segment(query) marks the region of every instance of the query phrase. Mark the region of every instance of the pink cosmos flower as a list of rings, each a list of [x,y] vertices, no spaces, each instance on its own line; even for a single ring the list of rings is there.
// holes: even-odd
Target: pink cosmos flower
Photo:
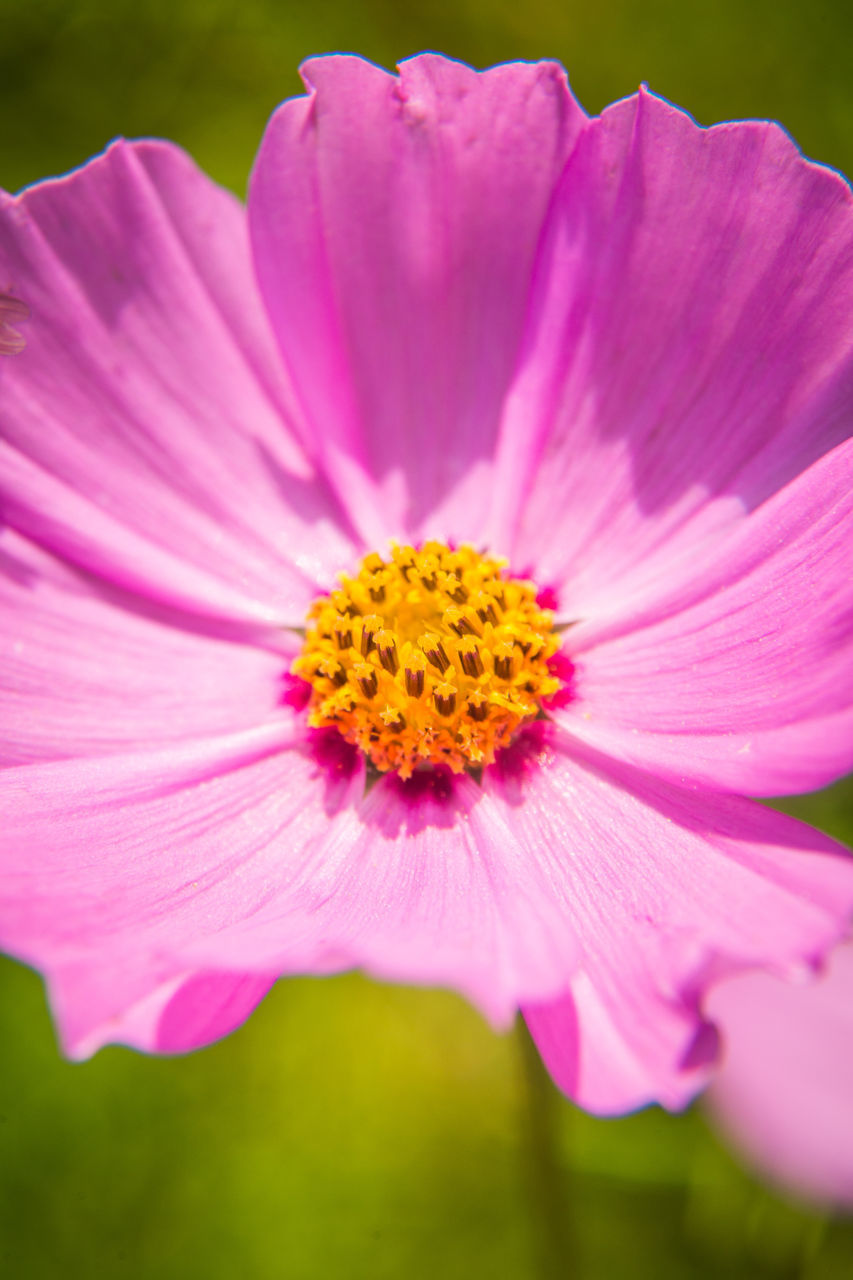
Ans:
[[[511,64],[481,74],[432,54],[403,63],[398,79],[352,56],[317,59],[305,67],[306,96],[283,103],[267,126],[245,209],[164,142],[118,143],[78,171],[4,200],[0,216],[2,277],[33,306],[28,350],[1,369],[4,656],[0,943],[43,972],[65,1051],[80,1057],[113,1040],[160,1053],[196,1048],[235,1028],[282,973],[329,973],[356,965],[381,978],[453,986],[502,1027],[522,1008],[557,1083],[586,1107],[612,1113],[655,1099],[677,1107],[702,1083],[715,1047],[701,1008],[709,985],[759,965],[789,977],[812,965],[843,931],[853,905],[853,866],[829,838],[740,797],[815,788],[853,766],[848,546],[853,450],[850,440],[853,206],[839,176],[805,161],[776,125],[746,122],[705,129],[645,90],[590,120],[572,98],[559,66]]]
[[[722,1031],[725,1048],[721,1066],[707,1095],[714,1115],[737,1148],[773,1180],[807,1198],[842,1206],[853,1207],[853,941],[835,950],[820,981],[805,985],[785,984],[764,973],[749,973],[722,984],[712,994],[708,1004]]]

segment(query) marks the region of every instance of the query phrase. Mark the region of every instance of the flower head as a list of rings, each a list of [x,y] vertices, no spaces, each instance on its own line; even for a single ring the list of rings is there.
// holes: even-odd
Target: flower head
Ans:
[[[496,763],[498,752],[511,746],[523,725],[535,720],[562,684],[548,666],[560,647],[550,614],[538,607],[533,585],[507,576],[500,563],[465,546],[454,550],[429,541],[422,548],[394,547],[387,562],[373,552],[365,559],[360,574],[314,603],[306,646],[291,670],[312,685],[310,726],[333,728],[362,751],[368,767],[409,779],[417,768],[448,767],[456,774]]]
[[[813,963],[842,933],[853,902],[852,864],[830,839],[739,797],[811,788],[853,764],[847,547],[853,463],[849,432],[853,206],[840,177],[804,161],[777,126],[754,122],[705,130],[646,90],[588,119],[555,64],[501,66],[484,73],[426,54],[390,75],[352,56],[307,64],[305,96],[283,103],[267,126],[244,209],[167,143],[119,143],[72,175],[31,188],[0,207],[0,261],[34,306],[28,350],[2,368],[2,606],[8,617],[4,663],[0,942],[45,973],[64,1046],[76,1056],[115,1040],[162,1052],[196,1047],[237,1026],[279,975],[360,966],[383,978],[454,986],[501,1026],[521,1007],[559,1084],[591,1109],[617,1111],[654,1099],[678,1106],[701,1084],[715,1045],[701,1010],[706,989],[726,975],[763,966],[787,975]]]

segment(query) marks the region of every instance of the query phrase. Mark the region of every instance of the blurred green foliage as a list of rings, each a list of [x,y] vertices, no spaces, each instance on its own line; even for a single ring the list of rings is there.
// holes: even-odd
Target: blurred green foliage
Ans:
[[[709,1133],[698,1110],[678,1117],[653,1109],[614,1122],[580,1114],[552,1092],[559,1184],[575,1259],[570,1268],[539,1267],[543,1227],[535,1177],[531,1177],[530,1117],[517,1038],[495,1036],[459,999],[442,993],[381,986],[359,977],[282,982],[246,1025],[225,1042],[184,1059],[151,1059],[116,1047],[79,1066],[58,1059],[37,977],[9,962],[1,966],[3,1062],[0,1079],[0,1273],[14,1280],[89,1280],[93,1277],[229,1280],[239,1274],[258,1280],[377,1280],[531,1276],[681,1280],[848,1279],[853,1251],[853,1222],[831,1222],[779,1200],[747,1176]]]
[[[665,1280],[724,1276],[845,1280],[853,1265],[853,1222],[832,1221],[779,1199],[743,1172],[708,1131],[699,1110],[677,1118],[654,1109],[620,1121],[597,1121],[544,1093],[554,1131],[558,1191],[571,1224],[574,1265],[549,1270],[530,1138],[535,1119],[518,1039],[495,1037],[473,1012],[449,994],[382,987],[358,977],[282,982],[249,1023],[224,1043],[185,1059],[155,1060],[115,1048],[73,1067],[57,1055],[38,978],[9,961],[0,963],[0,1273],[12,1280],[106,1277],[224,1280],[240,1273],[258,1280],[514,1277],[542,1274]],[[242,192],[265,119],[279,99],[300,89],[296,64],[311,53],[353,49],[389,66],[414,51],[433,47],[481,66],[511,58],[555,57],[565,62],[580,100],[592,112],[645,81],[705,122],[743,116],[779,118],[812,157],[853,171],[853,96],[849,67],[853,12],[846,2],[689,4],[666,0],[601,0],[594,6],[571,0],[437,0],[433,3],[243,0],[0,0],[1,183],[9,189],[77,165],[116,134],[168,136],[184,144],[213,176]],[[844,838],[853,839],[849,787],[789,804],[788,808]]]
[[[590,112],[636,89],[641,80],[691,111],[701,123],[752,116],[782,120],[808,155],[853,172],[853,96],[850,73],[853,10],[845,0],[814,0],[807,6],[788,0],[715,0],[701,4],[680,0],[600,0],[594,5],[565,0],[434,0],[407,4],[396,0],[42,0],[0,0],[0,92],[4,124],[0,183],[8,189],[75,166],[118,134],[167,136],[185,145],[212,175],[241,192],[265,121],[276,102],[300,89],[297,66],[307,55],[338,50],[357,51],[388,67],[410,54],[429,47],[481,66],[513,58],[555,57],[567,66],[576,93]]]

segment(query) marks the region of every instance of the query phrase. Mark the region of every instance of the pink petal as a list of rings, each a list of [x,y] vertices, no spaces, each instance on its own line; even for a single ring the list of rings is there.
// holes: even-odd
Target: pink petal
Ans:
[[[563,70],[553,63],[502,65],[479,75],[461,64],[428,53],[401,63],[399,79],[358,58],[337,56],[309,61],[303,72],[309,96],[287,102],[272,116],[250,184],[249,214],[258,278],[285,360],[328,469],[367,539],[377,544],[390,535],[431,529],[443,538],[477,535],[488,498],[488,466],[505,391],[516,359],[534,256],[553,186],[585,117],[568,93]]]
[[[252,933],[228,943],[231,960],[236,966],[262,965],[279,971],[291,967],[294,939],[313,940],[315,961],[323,971],[358,966],[383,979],[450,986],[465,995],[499,1026],[508,1027],[521,999],[550,996],[562,989],[577,960],[576,942],[566,924],[566,900],[545,858],[532,859],[518,842],[504,804],[482,792],[471,780],[437,773],[416,775],[408,784],[390,776],[378,781],[360,805],[341,815],[326,840],[319,840],[284,896],[252,916]],[[209,963],[218,940],[203,941],[191,952],[195,963]]]
[[[385,978],[454,986],[479,1004],[494,1020],[507,1024],[522,997],[549,997],[563,987],[577,949],[549,879],[513,856],[501,811],[468,778],[451,782],[441,774],[427,775],[408,786],[390,778],[378,783],[363,800],[364,772],[352,754],[299,739],[286,721],[280,726],[133,756],[33,765],[0,772],[0,806],[9,817],[0,834],[0,945],[43,970],[60,990],[68,1043],[91,1045],[109,1017],[119,1017],[116,1037],[139,1002],[188,971],[269,974],[334,971],[358,965]]]
[[[578,970],[555,1002],[529,1002],[524,1011],[545,1060],[559,1086],[583,1106],[599,1113],[617,1113],[654,1100],[678,1108],[701,1085],[712,1044],[703,1025],[700,1003],[704,988],[728,974],[763,964],[783,969],[811,962],[838,938],[853,907],[853,861],[831,840],[793,820],[737,797],[680,789],[585,750],[557,736],[536,757],[486,780],[486,788],[512,806],[514,834],[523,864],[547,868],[565,909],[565,927],[582,949]]]
[[[45,973],[63,1045],[75,1057],[87,1056],[106,1043],[120,1042],[159,1052],[180,1052],[225,1034],[250,1012],[276,975],[260,965],[243,972],[230,964],[235,947],[227,931],[236,924],[251,938],[254,915],[272,898],[286,894],[301,860],[334,826],[334,814],[363,783],[362,772],[337,780],[304,747],[304,730],[287,719],[277,726],[143,754],[55,762],[0,771],[0,804],[5,818],[0,833],[0,946]],[[315,971],[313,942],[290,938],[291,971]],[[220,958],[216,965],[195,965],[186,958],[203,937]],[[206,988],[211,1000],[208,1017],[201,1006]]]
[[[284,891],[304,850],[334,826],[334,814],[342,798],[305,746],[305,728],[283,707],[280,722],[249,731],[132,754],[35,764],[0,771],[0,806],[6,818],[0,834],[0,859],[4,868],[0,897],[0,945],[47,972],[94,960],[103,967],[113,952],[119,961],[132,941],[135,972],[143,974],[141,958],[150,957],[149,972],[138,979],[148,992],[168,978],[196,968],[236,970],[223,946],[217,965],[197,966],[185,963],[188,946],[237,922],[245,925],[270,897]]]
[[[270,638],[280,651],[269,652],[225,638],[147,618],[96,592],[92,585],[7,530],[0,533],[0,721],[3,725],[0,765],[157,747],[166,743],[249,728],[281,716],[282,676],[289,666],[288,644],[277,637]]]
[[[32,315],[26,352],[3,365],[3,423],[0,444],[0,486],[6,522],[81,567],[149,597],[207,615],[300,623],[318,582],[331,583],[335,571],[353,557],[343,518],[290,432],[293,411],[255,288],[248,251],[245,213],[236,200],[202,175],[183,153],[165,143],[114,144],[105,154],[64,178],[35,186],[0,205],[0,274],[27,298]]]
[[[336,738],[308,737],[283,714],[281,725],[135,755],[31,765],[0,772],[0,805],[7,817],[0,834],[0,945],[48,974],[68,1043],[84,1053],[107,1036],[153,1046],[165,985],[195,973],[270,976],[298,972],[327,973],[358,964],[383,978],[450,985],[472,999],[497,1023],[507,1024],[518,1002],[539,1006],[571,990],[596,1055],[621,1036],[645,1073],[647,1094],[673,1104],[683,1099],[683,1064],[701,1027],[698,1002],[704,985],[719,974],[760,963],[787,964],[813,957],[834,940],[853,898],[853,869],[829,841],[791,821],[728,796],[705,800],[624,769],[570,759],[558,743],[525,773],[508,764],[479,789],[470,779],[448,780],[441,773],[418,776],[412,785],[386,777],[363,800],[364,770]],[[581,1101],[610,1111],[638,1104],[636,1079],[606,1095],[577,1091]],[[571,1089],[559,1064],[553,1067],[560,1083]]]
[[[136,973],[132,961],[122,964],[69,966],[56,972],[50,980],[50,1001],[64,1052],[71,1058],[84,1059],[109,1043],[121,1043],[149,1052],[168,1054],[182,1053],[203,1047],[233,1032],[250,1014],[271,988],[274,978],[252,975],[206,972],[177,976],[150,988],[153,975],[144,968]]]
[[[853,611],[850,600],[850,532],[853,525],[853,441],[835,448],[751,515],[698,564],[688,579],[675,578],[671,590],[648,596],[618,619],[594,619],[569,631],[566,642],[574,665],[575,701],[555,714],[575,733],[608,752],[669,775],[756,794],[781,794],[821,787],[853,767]]]
[[[698,1022],[695,1010],[658,998],[653,1002],[650,1021],[638,1036],[627,1033],[633,1019],[630,996],[615,1002],[611,992],[600,990],[585,973],[573,979],[570,993],[555,1002],[524,1007],[524,1018],[550,1074],[562,1091],[595,1115],[621,1115],[655,1101],[675,1111],[685,1106],[708,1080],[718,1045],[712,1029]],[[650,1010],[643,1002],[641,1017]]]
[[[725,1047],[723,1062],[708,1096],[712,1111],[736,1147],[773,1180],[806,1197],[840,1205],[853,1204],[853,943],[838,948],[829,961],[826,974],[814,983],[793,985],[763,974],[748,975],[719,986],[709,1003],[709,1012],[720,1025]]]
[[[609,108],[585,130],[566,167],[547,228],[519,372],[510,391],[494,490],[494,529],[518,526],[511,550],[514,563],[535,565],[541,582],[562,583],[561,606],[567,620],[615,611],[650,585],[692,574],[696,556],[712,551],[719,534],[850,433],[849,408],[853,385],[853,199],[840,175],[806,162],[778,126],[761,122],[722,124],[706,130],[666,102],[644,91]]]

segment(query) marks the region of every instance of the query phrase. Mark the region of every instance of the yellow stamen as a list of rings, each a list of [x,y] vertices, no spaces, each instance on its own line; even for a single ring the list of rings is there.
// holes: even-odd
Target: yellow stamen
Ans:
[[[347,740],[357,745],[380,773],[395,769],[405,779],[417,768],[446,763],[455,773],[493,763],[496,751],[508,745],[520,726],[540,714],[542,700],[556,693],[560,685],[547,663],[560,646],[551,614],[537,606],[535,585],[507,574],[502,562],[466,546],[453,549],[431,541],[420,548],[395,546],[388,561],[371,552],[353,578],[342,576],[341,587],[313,602],[303,651],[291,670],[312,686],[308,723],[315,727],[334,725]]]
[[[456,707],[457,693],[455,687],[447,682],[443,682],[435,687],[433,696],[436,709],[441,716],[445,718],[452,715]]]

